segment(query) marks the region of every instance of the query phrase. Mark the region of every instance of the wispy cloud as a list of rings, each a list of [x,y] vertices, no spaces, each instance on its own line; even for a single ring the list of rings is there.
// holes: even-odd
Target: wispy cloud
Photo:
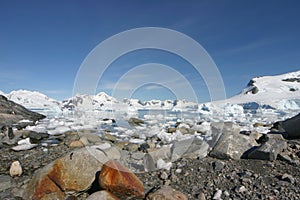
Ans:
[[[233,48],[228,49],[222,52],[229,55],[233,55],[247,52],[248,51],[254,51],[258,49],[267,47],[272,45],[277,44],[286,40],[286,38],[278,38],[272,37],[274,38],[265,38],[259,39],[242,44]]]
[[[155,90],[163,88],[162,87],[162,86],[154,84],[153,85],[149,85],[144,88],[147,90]]]

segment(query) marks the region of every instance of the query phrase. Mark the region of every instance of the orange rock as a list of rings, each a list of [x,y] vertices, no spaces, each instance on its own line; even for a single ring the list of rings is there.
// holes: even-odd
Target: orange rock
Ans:
[[[109,153],[105,154],[105,152],[101,151],[96,148],[92,147],[86,147],[68,153],[64,156],[58,159],[44,167],[36,171],[32,178],[25,189],[23,197],[24,199],[37,200],[42,200],[65,199],[65,195],[75,195],[75,196],[79,193],[88,189],[94,181],[96,172],[101,170],[102,165],[101,161],[105,162],[108,160],[107,155],[111,155]]]
[[[77,147],[83,147],[84,145],[82,142],[77,140],[78,141],[74,141],[70,142],[69,147],[71,148],[74,147],[72,148]]]
[[[145,194],[143,183],[138,179],[138,177],[127,168],[120,163],[114,160],[109,161],[103,165],[99,178],[99,183],[102,188],[107,190],[117,195],[122,197],[127,196],[138,198],[144,198]]]
[[[39,184],[36,185],[35,192],[32,197],[32,200],[41,200],[60,199],[64,199],[65,197],[65,195],[63,191],[47,176],[44,179],[40,180]]]

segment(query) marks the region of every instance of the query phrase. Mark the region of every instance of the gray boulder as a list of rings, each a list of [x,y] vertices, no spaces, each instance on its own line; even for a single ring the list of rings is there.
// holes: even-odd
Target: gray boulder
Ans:
[[[273,161],[271,160],[276,160],[279,153],[280,153],[285,149],[287,148],[287,143],[282,136],[283,135],[277,134],[268,134],[267,137],[268,138],[267,141],[262,144],[258,147],[254,148],[251,152],[248,153],[247,158],[254,159],[264,160],[268,160]]]
[[[154,151],[150,151],[150,152],[145,154],[143,158],[143,162],[144,168],[146,171],[153,171],[157,169],[157,162],[160,158],[161,159],[167,162],[171,161],[171,149],[169,145],[167,145],[163,147]]]
[[[253,147],[258,145],[254,138],[244,135],[240,134],[240,130],[239,126],[231,122],[226,122],[221,126],[219,122],[218,125],[218,129],[215,129],[220,132],[215,133],[219,138],[216,142],[216,143],[211,152],[210,151],[210,156],[215,157],[221,159],[232,159],[237,160],[241,158],[245,153],[246,152]]]
[[[171,151],[171,160],[172,162],[182,157],[189,158],[202,158],[206,157],[208,153],[209,145],[204,141],[196,137],[194,137],[192,138],[180,141],[176,141],[172,146]]]

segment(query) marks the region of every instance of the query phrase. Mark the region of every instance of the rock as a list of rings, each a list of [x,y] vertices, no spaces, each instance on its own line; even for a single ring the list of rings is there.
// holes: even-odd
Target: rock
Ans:
[[[73,151],[58,159],[41,169],[35,172],[32,178],[28,184],[26,189],[24,193],[24,199],[64,199],[67,194],[77,194],[88,189],[94,181],[96,172],[100,171],[103,164],[104,163],[111,159],[120,159],[120,153],[117,149],[113,147],[109,149],[105,150],[100,149],[95,146],[90,146]]]
[[[167,130],[168,133],[172,133],[176,132],[176,128],[174,127],[169,127]]]
[[[254,138],[245,135],[239,134],[240,132],[240,128],[235,124],[231,122],[226,122],[223,124],[223,128],[219,123],[217,129],[214,130],[216,131],[220,131],[220,133],[215,133],[216,135],[220,135],[219,139],[214,147],[210,153],[211,156],[214,157],[221,159],[232,159],[237,160],[241,158],[245,152],[252,148],[252,147],[257,145],[257,144]]]
[[[147,143],[142,143],[139,148],[138,150],[143,152],[147,152],[147,151],[150,147],[151,146]]]
[[[118,139],[117,138],[108,133],[107,133],[104,135],[104,139],[109,141],[114,142]]]
[[[39,143],[40,140],[50,137],[49,136],[47,133],[39,133],[32,131],[30,131],[28,137],[29,135],[30,141],[30,142],[35,144]]]
[[[210,127],[211,131],[211,138],[212,136],[211,140],[208,140],[207,142],[212,149],[217,143],[223,133],[222,131],[224,126],[224,123],[222,122],[213,122],[215,123],[211,123]]]
[[[179,130],[182,134],[186,135],[184,134],[194,134],[195,132],[195,130],[185,127],[178,127],[177,130]]]
[[[273,125],[271,124],[260,123],[256,122],[258,123],[253,124],[253,127],[270,127]]]
[[[30,121],[34,121],[34,122],[39,120],[45,118],[45,116],[35,112],[31,111],[20,105],[12,101],[8,100],[5,96],[1,95],[0,96],[0,125],[12,126],[12,125],[16,124],[21,120],[26,119]]]
[[[222,171],[223,167],[224,169],[225,163],[223,162],[218,160],[213,163],[214,171],[218,172]]]
[[[204,141],[196,137],[188,139],[185,140],[179,141],[174,142],[174,143],[171,149],[171,160],[172,162],[177,160],[178,159],[183,157],[188,158],[202,158],[206,157],[208,153],[209,145]]]
[[[162,159],[158,159],[160,160],[157,160],[157,168],[159,169],[163,169],[170,170],[170,169],[172,166],[172,162],[166,162]]]
[[[89,196],[86,200],[119,200],[119,198],[118,198],[109,192],[104,190],[100,191],[94,193]]]
[[[293,176],[285,173],[285,174],[282,175],[281,180],[286,181],[292,184],[296,183],[295,182],[295,180]]]
[[[85,137],[83,137],[85,136],[81,137],[79,141],[85,146],[90,146],[90,144],[89,140]]]
[[[143,159],[143,163],[145,171],[147,172],[156,170],[156,166],[152,156],[149,154],[145,154]]]
[[[300,114],[297,115],[291,118],[281,122],[279,122],[280,126],[285,130],[286,134],[285,136],[288,138],[300,138]]]
[[[22,169],[21,165],[19,161],[15,161],[11,164],[10,171],[10,176],[21,176],[22,174]]]
[[[14,135],[12,127],[9,127],[8,130],[8,137],[9,139],[13,139],[14,137]]]
[[[143,159],[144,169],[147,171],[153,171],[157,169],[157,162],[159,159],[163,159],[165,161],[171,161],[171,149],[169,145],[167,145],[159,149],[157,149],[146,154],[145,154]]]
[[[69,143],[71,144],[68,145],[70,148],[81,147],[85,146],[82,142],[77,140],[78,141],[73,141]]]
[[[18,145],[11,148],[12,150],[16,151],[20,151],[29,150],[38,146],[38,144],[20,144],[22,145]]]
[[[133,118],[133,117],[129,119],[128,122],[131,126],[140,126],[145,123],[143,120],[137,118]]]
[[[277,157],[278,160],[281,160],[286,162],[290,164],[294,164],[295,162],[290,156],[283,152],[284,153],[279,153]]]
[[[164,180],[168,179],[169,176],[168,175],[164,170],[162,173],[161,171],[160,177],[163,181]]]
[[[242,193],[247,191],[248,190],[244,187],[246,186],[240,186],[242,187],[238,187],[237,190],[239,193]]]
[[[144,155],[144,153],[140,152],[135,152],[137,153],[133,153],[131,156],[131,158],[136,159],[134,160],[139,160],[143,159]]]
[[[134,152],[138,151],[139,147],[139,145],[138,144],[130,143],[128,144],[125,146],[124,145],[124,150],[126,150],[130,152]]]
[[[217,190],[213,197],[213,200],[221,200],[222,192],[222,190]]]
[[[277,159],[277,155],[287,148],[287,144],[285,140],[283,139],[282,135],[278,134],[268,134],[267,136],[268,140],[266,142],[259,146],[255,148],[250,152],[248,153],[247,158],[253,159],[268,160],[272,161]]]
[[[12,178],[10,176],[6,175],[0,175],[0,192],[5,190],[11,187],[12,187],[11,181],[12,183]]]
[[[103,188],[121,197],[134,197],[135,199],[140,198],[144,198],[145,194],[143,183],[139,180],[137,176],[134,174],[127,168],[120,163],[114,160],[111,160],[104,164],[100,173],[99,180],[99,185]]]
[[[200,192],[198,196],[198,200],[206,200],[205,194],[202,192]]]
[[[0,199],[3,200],[18,200],[21,198],[16,197],[10,192],[2,192],[4,193],[0,193]]]
[[[85,133],[83,134],[82,135],[82,136],[80,140],[82,140],[83,137],[87,139],[86,140],[89,142],[87,143],[94,144],[98,144],[102,142],[102,140],[100,136],[96,134],[92,133]]]
[[[73,141],[79,140],[80,138],[80,137],[77,131],[68,131],[64,133],[65,137],[64,142],[67,146],[68,145]]]
[[[162,186],[161,188],[154,192],[149,194],[146,199],[149,200],[188,200],[187,196],[178,191],[174,190],[172,187],[168,186]]]

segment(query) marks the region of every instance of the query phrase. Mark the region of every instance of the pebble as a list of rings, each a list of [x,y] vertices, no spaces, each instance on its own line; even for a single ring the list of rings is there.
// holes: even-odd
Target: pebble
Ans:
[[[293,176],[286,173],[282,175],[281,179],[284,181],[286,181],[292,184],[296,183],[295,182],[295,180]]]
[[[213,199],[214,200],[221,200],[222,190],[216,190],[218,191],[214,194]]]
[[[230,197],[230,194],[226,189],[223,194],[228,197],[229,195]]]
[[[200,192],[198,196],[198,200],[206,200],[205,194],[202,192]]]
[[[216,161],[213,163],[214,169],[217,173],[218,172],[222,171],[223,167],[224,169],[225,163],[224,162],[217,160],[219,161]]]
[[[161,179],[164,180],[168,179],[168,174],[164,171],[163,171],[160,176]]]
[[[172,162],[166,162],[162,159],[158,159],[157,162],[157,168],[159,169],[163,169],[170,170],[170,169],[172,166]]]
[[[247,190],[245,186],[242,186],[238,188],[238,192],[241,193],[248,191]]]

